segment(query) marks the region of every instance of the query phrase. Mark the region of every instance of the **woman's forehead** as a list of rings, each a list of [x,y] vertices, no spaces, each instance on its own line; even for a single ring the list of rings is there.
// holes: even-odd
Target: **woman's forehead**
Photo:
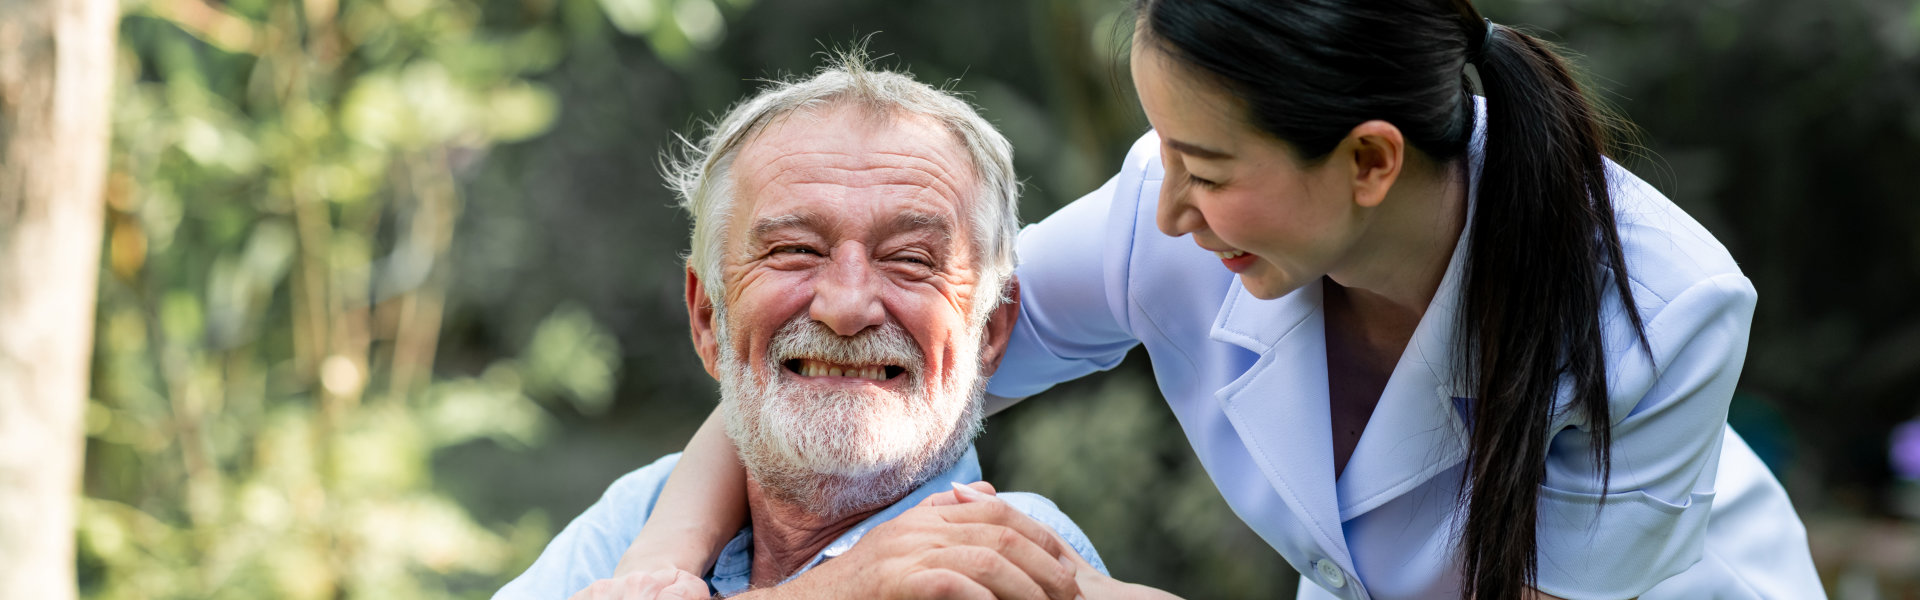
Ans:
[[[1199,74],[1190,66],[1164,51],[1150,46],[1145,50],[1137,43],[1132,66],[1135,86],[1145,111],[1163,136],[1171,135],[1189,143],[1221,150],[1239,138],[1253,135],[1257,132],[1247,121],[1245,104],[1212,79]]]

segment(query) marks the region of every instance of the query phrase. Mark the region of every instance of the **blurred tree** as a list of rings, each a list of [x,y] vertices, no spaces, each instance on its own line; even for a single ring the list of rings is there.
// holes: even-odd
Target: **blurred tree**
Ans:
[[[527,353],[492,356],[474,376],[433,378],[449,272],[444,264],[463,207],[457,178],[493,145],[540,135],[558,112],[555,95],[526,76],[551,68],[564,55],[562,15],[595,7],[531,2],[510,18],[488,19],[480,2],[371,1],[155,0],[126,5],[110,185],[107,253],[101,282],[95,402],[88,410],[89,464],[80,516],[80,581],[87,596],[102,598],[383,598],[485,596],[507,565],[530,558],[550,532],[537,512],[485,526],[434,487],[429,459],[434,450],[483,437],[521,448],[541,440],[547,421],[525,394],[554,389],[585,405],[605,404],[620,351],[583,312],[554,308]]]
[[[0,432],[0,598],[62,599],[75,597],[73,532],[82,461],[82,414],[87,402],[87,380],[102,212],[101,195],[106,167],[109,106],[116,9],[114,0],[0,0],[0,324]]]

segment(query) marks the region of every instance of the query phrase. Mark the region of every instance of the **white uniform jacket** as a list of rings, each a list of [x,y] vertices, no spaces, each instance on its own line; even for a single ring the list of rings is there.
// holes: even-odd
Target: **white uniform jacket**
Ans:
[[[1135,344],[1146,344],[1158,384],[1210,476],[1236,514],[1303,575],[1301,598],[1398,599],[1458,597],[1457,530],[1464,516],[1456,500],[1465,450],[1463,416],[1469,393],[1453,388],[1454,327],[1465,246],[1455,252],[1441,285],[1399,361],[1341,478],[1334,478],[1320,284],[1316,283],[1269,302],[1253,298],[1211,252],[1159,232],[1154,219],[1162,173],[1156,135],[1149,133],[1133,146],[1120,173],[1100,188],[1022,232],[1019,243],[1022,308],[1008,355],[990,384],[993,395],[1019,398],[1118,363]],[[1603,316],[1613,437],[1611,486],[1603,498],[1583,411],[1564,411],[1553,424],[1546,479],[1539,492],[1538,588],[1566,598],[1823,598],[1802,525],[1781,487],[1747,445],[1724,424],[1744,358],[1756,294],[1722,244],[1652,187],[1610,162],[1620,239],[1653,360],[1639,347],[1616,295],[1610,295]],[[1477,133],[1469,159],[1477,182],[1481,140]]]

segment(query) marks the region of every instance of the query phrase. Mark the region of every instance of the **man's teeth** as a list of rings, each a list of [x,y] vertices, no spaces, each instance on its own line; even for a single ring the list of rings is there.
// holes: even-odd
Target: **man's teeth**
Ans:
[[[1242,250],[1232,250],[1228,251],[1219,251],[1213,252],[1221,259],[1232,259],[1246,254],[1246,252]]]
[[[800,374],[807,377],[821,377],[825,376],[862,378],[877,381],[882,381],[886,379],[886,370],[884,366],[852,366],[809,360],[802,360],[799,369]]]

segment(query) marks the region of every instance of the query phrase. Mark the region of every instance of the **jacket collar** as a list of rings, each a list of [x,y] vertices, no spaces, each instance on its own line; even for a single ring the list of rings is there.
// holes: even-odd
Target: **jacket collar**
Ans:
[[[1455,398],[1466,395],[1456,387],[1458,358],[1456,347],[1457,322],[1467,237],[1463,230],[1441,283],[1401,356],[1337,485],[1342,520],[1353,518],[1418,487],[1465,459],[1467,433]]]

